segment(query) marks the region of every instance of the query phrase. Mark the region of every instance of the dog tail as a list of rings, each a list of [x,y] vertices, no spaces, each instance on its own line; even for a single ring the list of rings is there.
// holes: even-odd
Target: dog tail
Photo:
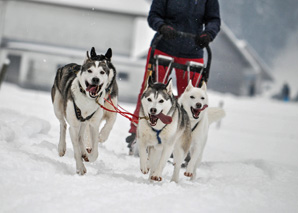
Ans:
[[[222,108],[216,107],[212,107],[208,108],[208,115],[209,125],[220,120],[224,117],[225,117],[225,112]]]

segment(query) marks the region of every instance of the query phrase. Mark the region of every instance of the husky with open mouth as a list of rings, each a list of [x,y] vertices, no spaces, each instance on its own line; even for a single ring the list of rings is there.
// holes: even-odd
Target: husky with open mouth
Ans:
[[[166,84],[156,83],[152,83],[150,77],[147,84],[147,87],[142,95],[141,102],[141,107],[139,117],[139,123],[137,129],[137,142],[139,150],[140,160],[140,168],[142,173],[147,174],[150,169],[149,179],[156,181],[162,181],[162,173],[167,161],[173,152],[174,162],[174,170],[172,178],[172,181],[178,182],[181,165],[189,149],[191,140],[191,132],[189,119],[186,112],[178,105],[177,101],[172,92],[172,79]]]
[[[190,151],[190,156],[191,158],[187,166],[186,171],[184,175],[191,178],[193,181],[196,177],[196,170],[201,162],[208,135],[209,125],[214,122],[218,121],[224,117],[225,113],[223,109],[218,107],[208,107],[208,102],[207,87],[204,81],[201,88],[194,87],[190,81],[184,92],[178,100],[179,104],[184,108],[188,115],[190,119],[191,125],[191,131],[192,139]]]
[[[64,156],[66,149],[66,143],[65,139],[67,126],[66,121],[70,126],[69,130],[74,150],[74,156],[76,163],[76,170],[78,174],[83,175],[87,172],[83,162],[83,160],[87,162],[96,160],[98,156],[98,140],[102,141],[106,140],[115,121],[115,115],[106,114],[100,106],[105,104],[104,98],[108,98],[113,101],[117,106],[117,85],[115,80],[116,72],[114,67],[111,62],[112,50],[109,48],[105,55],[97,55],[93,47],[90,56],[87,50],[87,56],[82,65],[72,63],[58,69],[55,78],[51,93],[55,114],[60,123],[60,136],[58,148],[59,156]],[[99,130],[100,122],[104,119],[108,120],[99,135]],[[87,148],[84,139],[90,137],[91,145]]]

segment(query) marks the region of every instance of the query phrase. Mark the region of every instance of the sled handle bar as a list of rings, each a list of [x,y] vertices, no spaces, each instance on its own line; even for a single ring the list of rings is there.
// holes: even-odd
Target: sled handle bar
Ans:
[[[210,46],[209,45],[206,47],[207,55],[207,63],[205,68],[204,69],[204,73],[205,75],[203,80],[206,82],[208,81],[210,70],[212,58],[212,54]],[[153,62],[154,60],[154,53],[157,45],[162,38],[164,36],[161,34],[159,34],[155,39],[153,42],[151,47],[150,62]],[[177,32],[177,33],[179,37],[195,39],[196,35],[194,34],[178,31]],[[185,70],[185,65],[175,64],[177,66],[175,66],[176,68]],[[191,71],[193,71],[192,69]]]

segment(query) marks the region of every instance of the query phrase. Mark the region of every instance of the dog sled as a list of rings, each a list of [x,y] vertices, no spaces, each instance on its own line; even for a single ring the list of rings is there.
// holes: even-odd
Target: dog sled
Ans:
[[[208,82],[210,71],[212,56],[211,48],[208,46],[206,47],[207,55],[207,63],[205,64],[192,61],[189,61],[185,64],[181,64],[173,61],[175,59],[169,56],[159,55],[154,54],[157,46],[160,40],[161,40],[163,36],[161,33],[152,43],[151,51],[149,61],[147,69],[147,73],[146,80],[151,76],[153,81],[158,82],[159,71],[158,67],[161,66],[167,68],[163,81],[160,83],[166,83],[167,78],[171,73],[173,69],[179,69],[184,71],[184,78],[186,72],[187,74],[188,81],[191,80],[190,72],[199,73],[200,75],[196,82],[195,82],[194,86],[199,87],[203,80],[206,84]],[[178,31],[178,36],[192,39],[196,38],[194,34]]]
[[[206,47],[207,55],[207,62],[204,64],[193,61],[189,61],[185,64],[181,64],[174,61],[174,58],[167,56],[155,54],[156,47],[163,36],[161,33],[153,42],[151,46],[151,50],[148,64],[147,69],[145,81],[144,88],[146,88],[146,83],[150,76],[153,82],[158,82],[159,72],[159,66],[162,66],[166,68],[166,71],[163,79],[161,83],[167,84],[167,78],[170,76],[173,69],[179,69],[184,71],[184,78],[187,73],[188,83],[190,79],[192,81],[190,73],[200,73],[194,85],[196,87],[200,87],[203,82],[207,83],[209,78],[212,56],[211,48],[208,46]],[[133,146],[135,142],[135,133],[126,138],[126,142],[128,143],[129,153],[131,156],[133,153]],[[178,36],[191,39],[195,39],[196,35],[189,33],[178,31]]]

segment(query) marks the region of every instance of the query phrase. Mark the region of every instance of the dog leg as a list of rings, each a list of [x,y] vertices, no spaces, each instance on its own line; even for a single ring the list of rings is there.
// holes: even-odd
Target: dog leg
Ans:
[[[105,112],[106,122],[101,130],[99,134],[98,141],[101,142],[101,143],[106,141],[109,135],[116,120],[116,113],[112,112]]]
[[[54,107],[54,112],[56,116],[60,123],[60,137],[58,147],[58,153],[60,157],[64,156],[66,151],[66,131],[67,125],[64,118],[63,105],[62,97],[59,91],[56,90],[54,94],[55,94],[54,99],[53,105]]]
[[[66,149],[66,133],[67,125],[64,119],[62,120],[60,120],[60,137],[58,147],[58,153],[60,157],[63,157],[65,155]]]
[[[151,177],[156,169],[158,165],[159,160],[161,156],[161,152],[162,150],[154,148],[156,147],[151,147],[149,153],[148,160],[149,158],[149,166],[150,170],[149,179],[151,179]]]
[[[87,125],[86,122],[81,122],[81,124],[79,132],[79,138],[78,140],[81,153],[81,155],[84,160],[84,161],[89,162],[88,156],[87,155],[84,141],[86,129]]]
[[[139,141],[138,139],[139,144],[138,142],[139,149],[140,165],[140,169],[143,174],[147,174],[149,171],[149,169],[147,163],[147,158],[148,156],[146,150],[146,146],[143,142],[139,142]]]
[[[174,170],[173,175],[171,181],[173,181],[177,183],[179,180],[179,175],[181,166],[186,155],[186,154],[183,149],[179,146],[175,147],[175,148],[173,152],[174,166]]]
[[[74,157],[76,161],[76,170],[77,174],[82,175],[84,175],[87,171],[83,163],[82,158],[82,154],[80,149],[79,140],[78,131],[79,133],[79,127],[75,127],[71,126],[69,129],[71,138],[73,144],[74,152]]]
[[[196,179],[196,177],[197,169],[201,162],[202,158],[199,158],[196,163],[195,166],[195,170],[194,168],[193,174],[190,179],[192,181]]]
[[[94,162],[98,157],[98,134],[99,124],[94,126],[92,125],[89,126],[91,139],[92,147],[91,154],[90,152],[89,158],[90,162]]]
[[[162,172],[165,166],[167,161],[170,157],[171,154],[173,150],[173,146],[171,146],[166,144],[162,146],[164,147],[163,148],[160,160],[159,161],[157,168],[153,173],[151,177],[151,180],[158,181],[162,181],[162,176],[161,178]]]
[[[203,138],[205,139],[199,139],[199,140],[203,141],[200,145],[196,145],[192,151],[191,155],[191,159],[188,164],[186,171],[184,174],[185,176],[190,177],[194,177],[193,176],[196,171],[197,167],[195,167],[201,163],[203,151],[207,140],[207,137]],[[191,178],[193,179],[195,178]]]

